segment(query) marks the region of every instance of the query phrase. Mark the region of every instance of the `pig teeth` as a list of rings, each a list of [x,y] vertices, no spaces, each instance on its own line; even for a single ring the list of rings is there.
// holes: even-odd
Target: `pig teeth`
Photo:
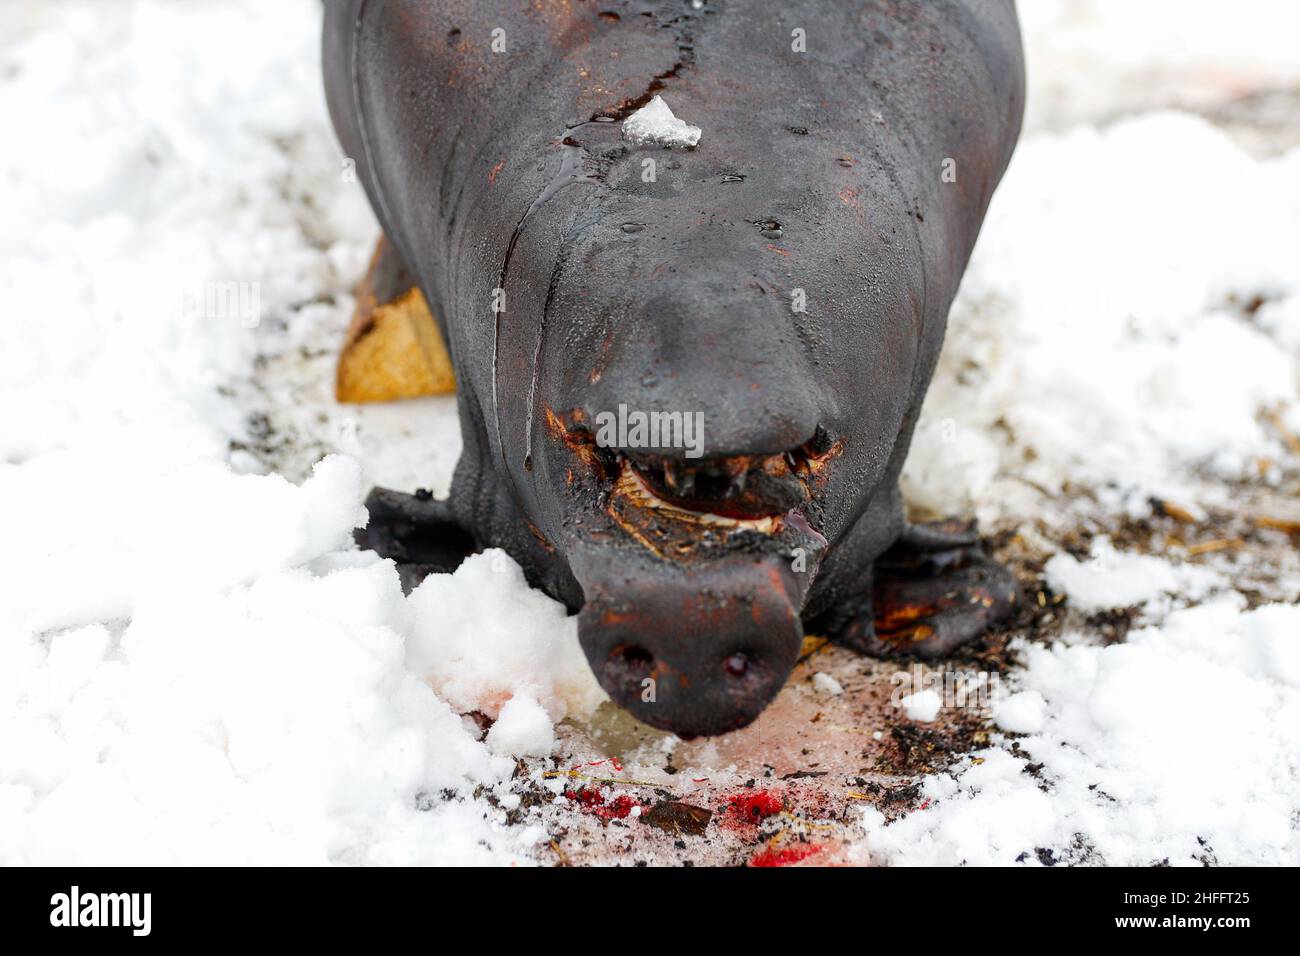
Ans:
[[[731,476],[727,494],[728,498],[743,494],[746,486],[747,472],[742,471]]]
[[[712,513],[689,510],[664,500],[657,495],[629,463],[624,462],[614,490],[615,494],[626,498],[638,506],[659,510],[667,516],[696,523],[741,530],[751,530],[766,534],[773,534],[780,530],[780,516],[765,516],[760,518],[740,519]]]

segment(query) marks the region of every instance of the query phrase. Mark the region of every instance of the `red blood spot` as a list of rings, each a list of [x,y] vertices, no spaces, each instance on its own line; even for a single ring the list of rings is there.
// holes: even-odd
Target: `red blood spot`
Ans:
[[[604,820],[628,818],[634,808],[642,805],[627,794],[620,795],[611,801],[607,801],[604,795],[594,788],[583,787],[576,790],[565,790],[564,795],[567,799],[577,802],[583,812],[592,814]]]
[[[784,806],[782,799],[768,790],[760,790],[755,792],[737,794],[729,800],[727,809],[747,821],[756,823],[761,820],[781,812]]]
[[[605,818],[608,819],[612,818],[621,819],[628,817],[634,807],[639,806],[638,802],[633,800],[629,795],[620,795],[605,807]]]
[[[751,858],[748,865],[752,867],[782,867],[791,865],[799,862],[818,853],[824,848],[820,845],[800,843],[784,847],[768,847],[761,851]]]
[[[597,790],[584,787],[575,790],[566,790],[563,795],[568,799],[577,802],[584,808],[602,807],[605,803],[605,797]]]

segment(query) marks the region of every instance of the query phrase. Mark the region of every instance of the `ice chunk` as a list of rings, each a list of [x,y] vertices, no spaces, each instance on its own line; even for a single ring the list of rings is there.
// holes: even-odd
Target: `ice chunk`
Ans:
[[[700,127],[692,126],[677,118],[661,96],[655,95],[648,104],[631,115],[623,124],[623,136],[636,146],[655,144],[670,147],[694,148],[699,142],[702,134]]]

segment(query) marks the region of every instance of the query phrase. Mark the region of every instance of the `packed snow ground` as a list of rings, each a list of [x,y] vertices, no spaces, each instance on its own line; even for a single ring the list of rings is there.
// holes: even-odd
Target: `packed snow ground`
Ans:
[[[546,754],[564,718],[584,719],[601,700],[562,608],[527,587],[510,559],[491,551],[403,596],[392,567],[348,543],[370,484],[446,489],[459,445],[451,399],[358,410],[330,402],[332,360],[377,229],[328,129],[320,88],[315,0],[181,4],[150,2],[7,3],[0,8],[0,116],[27,133],[0,156],[7,210],[0,220],[0,528],[0,863],[533,862],[548,833],[537,815],[508,825],[514,756]],[[1300,572],[1289,537],[1255,519],[1296,520],[1300,422],[1300,158],[1293,126],[1231,135],[1197,115],[1166,110],[1109,121],[1140,107],[1210,107],[1264,90],[1300,89],[1295,14],[1275,2],[1222,18],[1215,4],[1179,4],[1174,33],[1143,29],[1133,4],[1032,2],[1024,7],[1031,73],[1030,129],[992,209],[953,317],[949,342],[907,470],[906,494],[917,511],[978,514],[987,529],[1014,531],[1044,558],[1043,582],[1078,612],[1054,642],[1024,642],[988,748],[925,781],[926,805],[892,822],[864,807],[851,855],[862,862],[1015,863],[1029,846],[1067,863],[1300,862]],[[1151,515],[1167,501],[1193,529],[1161,548],[1139,547],[1123,529]],[[1087,615],[1135,608],[1136,628],[1108,645]],[[1230,547],[1196,550],[1197,521],[1242,537]],[[927,717],[916,699],[899,719]],[[496,721],[484,736],[471,711]],[[1083,528],[1087,549],[1065,546]]]

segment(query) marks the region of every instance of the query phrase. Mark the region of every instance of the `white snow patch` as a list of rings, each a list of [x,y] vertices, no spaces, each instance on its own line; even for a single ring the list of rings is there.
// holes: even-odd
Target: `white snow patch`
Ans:
[[[1028,91],[1026,128],[1061,127],[1169,105],[1213,107],[1225,99],[1254,91],[1288,89],[1300,82],[1300,64],[1291,41],[1300,31],[1300,8],[1273,0],[1242,0],[1234,6],[1234,17],[1225,18],[1220,0],[1145,0],[1141,3],[1116,3],[1111,0],[1036,0],[1018,6],[1031,82]]]
[[[818,692],[836,696],[843,694],[844,690],[840,682],[831,675],[820,671],[813,675],[812,682],[814,687]]]
[[[1035,733],[1041,730],[1046,716],[1046,702],[1040,693],[1032,690],[1014,694],[998,702],[994,708],[994,720],[1000,728],[1009,732],[1024,734]]]
[[[1054,591],[1068,595],[1072,606],[1086,613],[1143,605],[1166,596],[1176,596],[1183,601],[1200,600],[1213,590],[1227,585],[1224,576],[1210,569],[1187,564],[1178,564],[1161,557],[1116,551],[1107,536],[1099,536],[1093,541],[1091,557],[1082,561],[1064,552],[1053,556],[1045,566],[1045,579]]]
[[[904,488],[912,504],[941,513],[973,509],[987,526],[1019,526],[1027,539],[1045,541],[1024,519],[1040,520],[1047,533],[1086,516],[1149,515],[1151,497],[1173,500],[1196,513],[1199,504],[1236,505],[1224,480],[1269,481],[1259,462],[1296,462],[1263,413],[1275,408],[1284,423],[1300,422],[1296,387],[1300,356],[1300,282],[1291,251],[1300,247],[1300,150],[1275,159],[1254,160],[1199,118],[1157,114],[1023,141],[992,207],[951,318],[949,340],[906,467]],[[1022,644],[1015,694],[995,704],[995,723],[1019,737],[1021,758],[1000,747],[980,753],[983,762],[925,781],[932,805],[888,826],[880,814],[863,814],[870,860],[897,863],[1033,864],[1044,847],[1058,861],[1145,865],[1168,859],[1176,865],[1294,863],[1300,849],[1294,818],[1300,806],[1299,607],[1274,605],[1247,612],[1226,571],[1116,549],[1099,535],[1086,560],[1059,553],[1046,563],[1046,582],[1084,613],[1139,605],[1149,626],[1130,632],[1125,643],[1101,648],[1087,633],[1067,633],[1056,647]],[[1262,297],[1264,303],[1248,318],[1240,305]],[[1024,772],[1025,759],[1044,765],[1036,777]]]
[[[972,510],[987,524],[1042,508],[1041,495],[1058,496],[1065,489],[1089,489],[1105,508],[1145,513],[1151,496],[1195,504],[1196,473],[1227,479],[1255,478],[1260,459],[1284,460],[1289,449],[1259,418],[1265,408],[1295,409],[1298,393],[1294,322],[1300,288],[1293,252],[1300,244],[1300,150],[1272,160],[1254,160],[1203,120],[1180,114],[1156,114],[1119,122],[1104,132],[1086,128],[1024,140],[992,205],[951,317],[947,344],[906,465],[903,487],[911,503],[941,514]],[[1271,305],[1258,326],[1235,314],[1232,305],[1265,293]]]
[[[935,720],[942,708],[943,702],[941,695],[936,691],[931,689],[927,689],[906,696],[900,699],[899,704],[908,718],[915,721],[928,722]]]
[[[650,102],[627,118],[623,124],[623,135],[631,143],[638,146],[654,144],[670,147],[680,147],[693,148],[699,143],[702,133],[699,127],[692,126],[677,118],[660,95],[655,95]]]
[[[12,321],[0,322],[0,405],[10,410],[0,431],[0,519],[10,542],[0,557],[0,865],[527,863],[535,828],[505,828],[500,814],[472,792],[509,779],[514,761],[495,756],[407,663],[409,646],[423,647],[435,634],[426,609],[403,596],[392,564],[354,550],[350,531],[365,518],[361,496],[373,481],[350,457],[326,456],[300,486],[265,471],[256,448],[276,407],[313,407],[313,395],[261,395],[250,379],[257,356],[293,355],[337,340],[376,232],[359,185],[347,180],[326,118],[319,69],[319,4],[309,0],[274,3],[31,5],[4,37],[0,111],[31,134],[22,149],[0,152],[7,207],[0,221],[0,294]],[[448,598],[449,622],[496,602],[466,587]],[[542,669],[535,693],[568,706],[573,693]],[[188,36],[212,49],[240,50],[238,70],[228,58],[197,56]],[[210,292],[237,291],[216,310]]]
[[[469,557],[453,574],[429,575],[409,597],[415,613],[413,638],[407,648],[408,667],[425,678],[440,696],[460,711],[479,710],[494,719],[506,702],[527,687],[555,722],[568,717],[587,717],[607,697],[595,679],[577,640],[576,621],[560,603],[529,587],[518,564],[501,550],[494,549]],[[471,593],[477,597],[471,602],[463,598]]]
[[[1001,748],[980,752],[984,763],[926,780],[926,792],[934,804],[890,825],[864,816],[870,855],[877,862],[930,864],[1034,862],[1036,847],[1055,848],[1060,860],[1142,866],[1166,859],[1176,865],[1194,865],[1207,858],[1228,865],[1293,863],[1300,852],[1300,833],[1292,824],[1300,799],[1300,650],[1294,636],[1300,632],[1300,606],[1272,605],[1243,613],[1237,600],[1224,600],[1172,613],[1165,623],[1130,633],[1127,643],[1105,647],[1020,644],[1025,668],[1019,675],[1020,695],[1039,694],[1047,707],[1037,730],[1037,705],[1011,704],[1012,724],[1032,710],[1035,718],[1019,724],[1029,735],[1018,740],[1021,753],[1041,767],[1046,791],[1024,769],[1026,761]]]
[[[546,710],[531,696],[517,695],[503,705],[498,718],[488,733],[486,740],[489,747],[494,754],[513,756],[548,756],[555,744],[554,725]]]

